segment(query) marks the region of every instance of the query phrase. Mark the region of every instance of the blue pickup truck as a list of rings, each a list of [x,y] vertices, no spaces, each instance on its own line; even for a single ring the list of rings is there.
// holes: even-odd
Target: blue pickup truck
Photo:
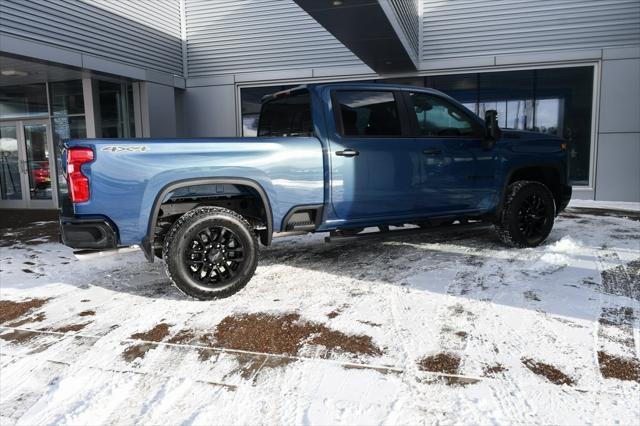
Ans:
[[[186,294],[203,300],[229,296],[247,285],[257,266],[259,243],[270,245],[274,234],[297,232],[330,232],[334,236],[357,237],[364,228],[415,225],[422,227],[472,221],[493,222],[502,241],[511,246],[530,247],[542,243],[551,231],[555,216],[567,206],[572,192],[567,180],[567,145],[562,139],[544,134],[498,128],[496,111],[488,111],[483,121],[449,96],[434,90],[396,85],[345,83],[305,85],[264,97],[256,138],[150,139],[88,139],[67,141],[63,156],[69,193],[61,195],[61,230],[63,243],[75,249],[103,250],[139,244],[149,261],[163,257],[170,280]]]

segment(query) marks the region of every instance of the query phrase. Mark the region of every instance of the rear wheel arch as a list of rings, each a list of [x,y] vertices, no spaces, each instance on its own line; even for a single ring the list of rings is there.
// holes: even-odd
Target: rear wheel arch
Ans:
[[[157,225],[162,205],[167,195],[180,189],[187,187],[210,185],[232,185],[241,188],[245,188],[256,194],[256,196],[264,212],[262,216],[266,229],[260,232],[260,241],[265,245],[270,245],[272,239],[273,227],[273,218],[271,206],[268,196],[262,185],[253,180],[245,178],[221,178],[201,178],[181,180],[169,184],[162,188],[155,198],[151,211],[146,235],[142,242],[142,247],[148,260],[153,262],[154,254],[154,250],[160,247],[154,247]]]

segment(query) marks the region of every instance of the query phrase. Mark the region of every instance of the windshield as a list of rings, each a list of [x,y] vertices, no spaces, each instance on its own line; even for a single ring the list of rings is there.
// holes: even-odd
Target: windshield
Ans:
[[[263,104],[262,106],[258,129],[258,136],[275,137],[308,136],[313,136],[313,127],[311,115],[310,98],[309,92],[304,92],[297,94],[283,97],[271,100]]]

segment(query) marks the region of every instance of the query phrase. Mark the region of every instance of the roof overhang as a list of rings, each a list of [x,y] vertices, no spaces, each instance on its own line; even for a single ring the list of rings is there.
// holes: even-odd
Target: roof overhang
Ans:
[[[408,43],[405,35],[394,14],[393,9],[387,0],[293,0],[302,8],[373,70],[380,74],[384,74],[416,71],[418,59],[416,50]],[[411,2],[416,0],[398,0]]]

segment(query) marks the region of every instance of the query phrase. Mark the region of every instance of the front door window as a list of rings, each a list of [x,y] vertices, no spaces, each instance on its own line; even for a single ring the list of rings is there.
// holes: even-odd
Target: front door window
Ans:
[[[417,132],[419,137],[433,137],[437,138],[460,137],[479,137],[481,134],[481,130],[478,124],[472,120],[459,108],[441,98],[427,94],[421,93],[411,93],[410,95],[417,122]]]

